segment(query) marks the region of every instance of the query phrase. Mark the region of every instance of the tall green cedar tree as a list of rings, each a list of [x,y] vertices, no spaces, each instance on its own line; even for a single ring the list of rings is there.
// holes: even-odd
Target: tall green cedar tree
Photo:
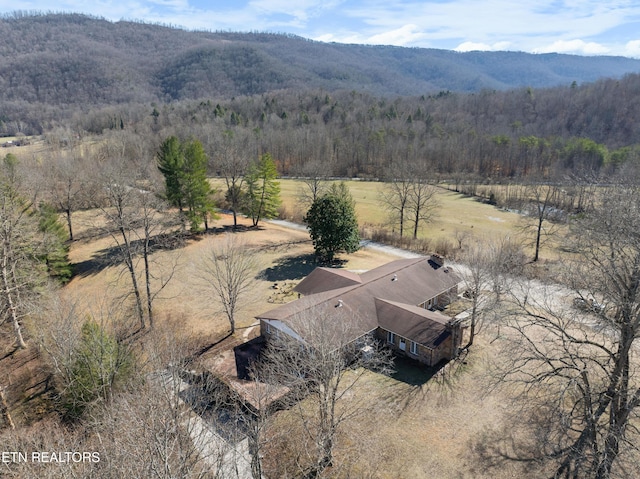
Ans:
[[[338,191],[334,190],[315,200],[311,206],[305,217],[313,244],[316,256],[322,261],[333,261],[336,254],[342,252],[351,253],[358,250],[360,241],[358,225],[353,202],[350,194],[337,195]]]
[[[198,231],[202,222],[205,224],[205,230],[208,230],[208,218],[213,213],[215,206],[212,197],[213,191],[207,178],[207,168],[208,158],[200,141],[193,139],[189,139],[182,144],[182,148],[184,156],[184,167],[182,171],[182,179],[184,204],[187,209],[187,217],[190,222],[192,231]]]
[[[258,161],[251,165],[245,179],[247,187],[245,210],[246,214],[251,217],[253,226],[256,227],[261,219],[268,219],[277,217],[278,213],[278,209],[281,203],[280,196],[280,184],[276,181],[277,175],[277,170],[275,162],[269,153],[264,153]]]
[[[170,136],[161,145],[157,155],[158,168],[165,178],[165,195],[168,202],[179,209],[181,215],[185,214],[187,219],[190,223],[192,231],[199,231],[203,220],[208,230],[208,219],[213,212],[215,207],[212,197],[213,191],[207,179],[207,157],[201,142],[195,139],[189,139],[183,142],[174,136]]]
[[[179,139],[174,136],[170,136],[161,145],[157,155],[158,168],[165,178],[165,193],[167,201],[172,205],[179,208],[181,215],[183,211],[183,201],[181,179],[181,173],[184,168],[184,157],[182,153],[182,148]]]
[[[59,216],[54,207],[46,203],[40,203],[37,213],[38,217],[38,229],[42,236],[45,252],[42,256],[42,260],[46,263],[48,274],[62,283],[66,283],[71,279],[72,273],[72,268],[68,258],[69,248],[67,241],[69,237],[68,231],[65,226],[60,220]]]

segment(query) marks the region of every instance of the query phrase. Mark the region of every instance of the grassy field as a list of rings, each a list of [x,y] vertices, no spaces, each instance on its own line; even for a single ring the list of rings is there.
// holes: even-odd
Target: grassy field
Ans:
[[[516,234],[521,217],[514,213],[507,212],[469,197],[444,189],[438,189],[437,200],[440,205],[433,221],[422,226],[419,232],[419,237],[432,239],[445,238],[453,238],[457,232],[467,233],[476,237],[500,237]],[[380,193],[384,187],[384,183],[359,181],[346,181],[356,204],[356,212],[360,225],[389,226],[388,213],[384,209],[380,200]],[[300,193],[304,186],[303,181],[292,179],[280,179],[282,204],[285,210],[300,218],[304,215],[306,207],[300,202]],[[212,183],[218,188],[223,188],[223,181],[216,179]]]
[[[485,241],[493,241],[507,237],[527,243],[532,239],[523,235],[523,219],[521,215],[498,208],[471,197],[440,187],[437,193],[438,208],[435,216],[431,222],[422,225],[418,237],[428,239],[434,243],[442,240],[450,242],[454,248],[459,244],[457,240],[464,241],[473,238]],[[346,181],[356,203],[356,212],[360,226],[380,227],[390,229],[388,214],[384,209],[380,200],[380,193],[384,187],[384,182]],[[304,216],[304,208],[299,199],[304,183],[300,180],[280,179],[283,207],[289,212],[295,212],[298,217]],[[555,260],[561,254],[557,244],[550,244],[541,250],[541,258]],[[532,248],[524,248],[531,254]],[[406,227],[411,230],[411,223]]]

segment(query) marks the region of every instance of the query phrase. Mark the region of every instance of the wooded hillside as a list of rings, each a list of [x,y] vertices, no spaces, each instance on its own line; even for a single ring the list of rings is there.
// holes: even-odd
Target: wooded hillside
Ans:
[[[537,88],[591,82],[603,77],[618,78],[627,73],[640,71],[640,60],[618,57],[587,57],[553,54],[537,55],[515,52],[480,52],[460,53],[442,50],[375,46],[328,44],[292,36],[262,33],[191,32],[165,26],[120,21],[115,23],[78,14],[15,14],[0,19],[0,54],[3,60],[0,70],[0,101],[3,105],[0,120],[31,121],[38,111],[41,118],[60,117],[61,109],[78,108],[85,110],[96,106],[252,95],[278,90],[321,89],[329,91],[354,90],[382,96],[433,94],[440,91],[475,92],[485,89],[502,90],[526,86]]]

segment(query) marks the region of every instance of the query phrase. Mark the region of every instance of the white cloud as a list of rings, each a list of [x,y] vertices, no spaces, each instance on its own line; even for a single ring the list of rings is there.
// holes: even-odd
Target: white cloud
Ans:
[[[640,40],[633,40],[628,42],[625,46],[624,55],[627,56],[636,58],[640,58]]]
[[[498,42],[491,45],[483,43],[469,42],[464,42],[453,49],[458,52],[481,51],[493,51],[508,50],[511,46],[510,42],[502,41],[504,42]]]
[[[421,31],[420,33],[418,26],[414,24],[408,24],[399,28],[374,35],[368,38],[367,43],[381,45],[388,45],[403,46],[420,40],[425,36]]]
[[[333,33],[329,33],[312,37],[313,40],[323,42],[331,42],[347,44],[370,44],[370,42],[362,36],[356,33],[350,32],[344,32],[337,34]]]
[[[580,39],[575,39],[573,40],[558,40],[547,46],[534,50],[535,53],[548,53],[552,52],[563,53],[581,54],[586,55],[601,55],[610,54],[611,52],[610,48],[595,42],[586,42]]]
[[[254,10],[259,14],[279,14],[294,17],[300,26],[306,25],[307,22],[327,10],[332,9],[341,4],[340,0],[325,1],[313,0],[296,0],[293,2],[290,0],[252,0],[248,2],[248,8]]]

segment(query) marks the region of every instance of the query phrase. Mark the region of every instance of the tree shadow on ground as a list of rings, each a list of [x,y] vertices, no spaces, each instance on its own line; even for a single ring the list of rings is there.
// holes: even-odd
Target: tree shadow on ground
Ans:
[[[262,352],[266,346],[266,340],[262,335],[245,342],[233,348],[236,365],[238,379],[248,380],[252,380],[251,373],[252,373],[254,364],[259,362]]]
[[[118,246],[112,246],[95,252],[90,259],[72,264],[73,270],[73,277],[86,277],[97,274],[103,270],[111,266],[117,266],[124,263],[123,249]],[[149,245],[150,253],[163,250],[170,251],[182,248],[185,244],[187,239],[199,239],[193,235],[186,235],[180,232],[175,233],[164,233],[152,237]],[[143,240],[134,240],[130,244],[135,256],[141,256],[144,242]]]
[[[553,447],[553,432],[556,426],[550,422],[551,416],[542,407],[540,411],[524,410],[517,406],[507,410],[506,417],[501,424],[488,425],[471,439],[468,445],[471,470],[474,475],[487,474],[498,474],[505,471],[510,471],[513,477],[555,477],[556,469],[558,465],[557,449]]]
[[[212,235],[216,235],[224,233],[240,233],[252,231],[257,231],[263,228],[250,226],[240,224],[234,227],[231,223],[231,225],[225,225],[209,227],[206,231],[200,234]]]
[[[267,268],[259,273],[257,276],[258,279],[265,279],[268,281],[280,281],[301,279],[305,277],[318,266],[315,255],[311,254],[303,254],[301,255],[284,257],[277,261],[274,266]]]
[[[445,366],[446,362],[442,362],[432,367],[427,366],[409,358],[397,356],[394,359],[395,372],[390,376],[395,380],[400,381],[413,386],[421,386],[425,384],[429,381]]]
[[[458,380],[467,363],[459,359],[444,361],[430,367],[405,356],[395,355],[394,360],[395,372],[389,376],[397,381],[396,385],[403,383],[412,387],[394,387],[394,392],[389,394],[400,414],[409,409],[415,402],[423,400],[427,392],[436,392],[439,399],[446,402],[446,398],[456,394]]]

